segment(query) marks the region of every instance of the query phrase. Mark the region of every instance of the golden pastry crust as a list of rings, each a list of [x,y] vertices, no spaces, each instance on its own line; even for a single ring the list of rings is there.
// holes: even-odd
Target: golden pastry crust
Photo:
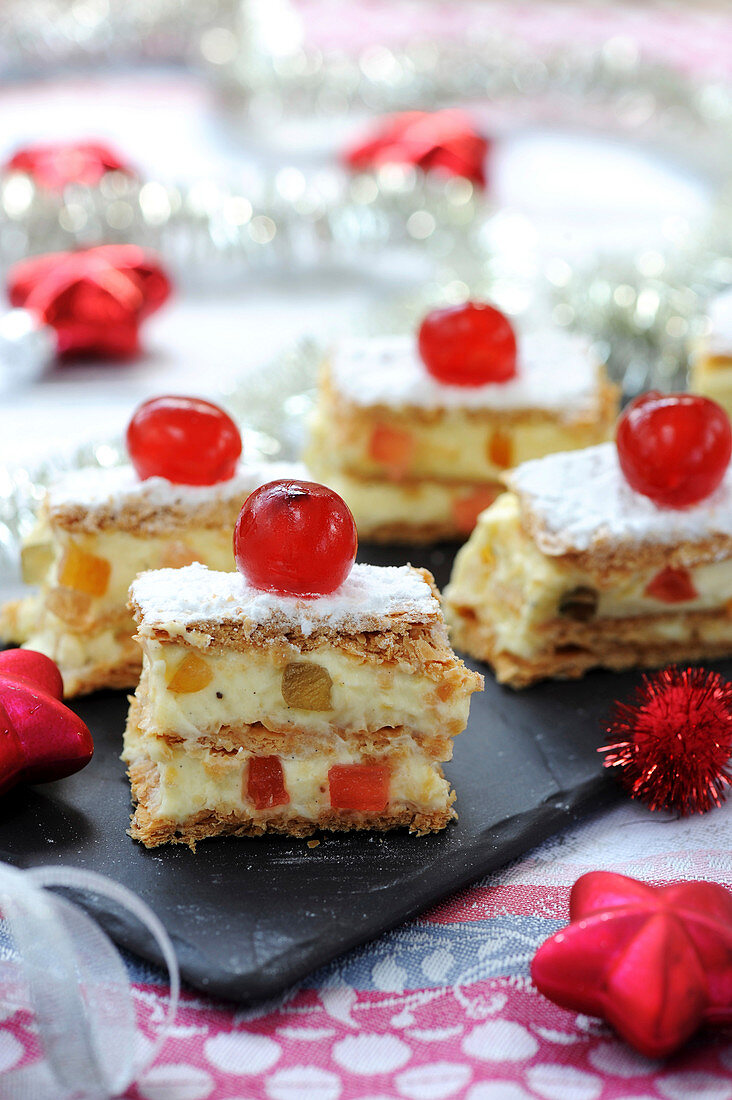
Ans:
[[[647,572],[658,571],[666,567],[691,568],[732,558],[732,537],[719,534],[696,541],[680,542],[676,544],[614,540],[607,539],[599,531],[590,549],[581,551],[572,549],[568,540],[563,538],[561,532],[550,531],[541,518],[532,511],[530,499],[513,489],[520,501],[522,529],[544,554],[570,569],[588,574],[595,579],[599,588],[607,588],[626,578]],[[506,479],[510,486],[511,479],[509,474]]]
[[[201,733],[195,742],[173,731],[157,729],[150,730],[144,718],[144,704],[138,709],[131,707],[137,716],[135,720],[138,729],[144,735],[149,734],[173,748],[182,748],[191,753],[198,751],[231,754],[243,749],[258,755],[296,756],[318,751],[326,753],[341,744],[347,745],[350,750],[364,758],[379,757],[393,750],[394,740],[409,736],[429,759],[445,762],[451,760],[453,753],[453,740],[451,736],[429,736],[400,726],[384,728],[375,731],[347,732],[336,728],[327,736],[300,729],[289,730],[285,732],[273,731],[262,724],[220,727],[215,737]]]
[[[531,660],[497,648],[494,633],[489,623],[479,620],[471,609],[448,609],[448,618],[455,647],[493,666],[498,681],[520,689],[543,679],[577,679],[593,668],[605,668],[616,671],[636,667],[659,667],[679,661],[691,662],[732,656],[732,622],[727,611],[691,612],[619,619],[598,619],[591,623],[580,623],[563,619],[550,621],[540,630],[541,649]],[[672,619],[681,619],[687,629],[687,640],[680,642],[642,636],[656,624],[668,623]],[[704,640],[703,628],[717,622],[729,627],[729,639]]]
[[[114,664],[101,664],[78,670],[61,669],[64,685],[64,697],[69,698],[89,694],[101,689],[120,690],[134,689],[139,679],[142,665],[141,654],[128,657]]]
[[[46,503],[43,512],[52,526],[76,532],[97,533],[111,530],[122,531],[141,537],[152,536],[174,536],[187,531],[192,527],[207,529],[226,529],[234,526],[243,502],[243,493],[238,492],[230,499],[219,497],[199,502],[173,501],[161,506],[144,499],[130,501],[123,506],[111,502],[89,506],[78,503]]]
[[[492,427],[510,427],[517,424],[558,423],[564,426],[588,427],[596,430],[598,423],[614,424],[620,391],[619,387],[608,381],[604,367],[598,366],[598,385],[593,400],[581,408],[570,409],[559,413],[542,407],[514,409],[492,409],[488,407],[434,408],[405,404],[397,408],[384,404],[361,405],[351,401],[334,386],[330,367],[326,362],[322,369],[319,384],[320,399],[336,416],[340,429],[348,433],[353,429],[359,431],[370,425],[376,420],[404,428],[417,424],[430,426],[449,421],[455,417],[484,423]]]

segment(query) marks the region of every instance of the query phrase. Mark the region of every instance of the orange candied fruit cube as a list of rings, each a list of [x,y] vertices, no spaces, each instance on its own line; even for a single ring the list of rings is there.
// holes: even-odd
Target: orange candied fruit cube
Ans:
[[[386,807],[389,799],[390,777],[390,767],[385,764],[350,764],[331,766],[328,775],[331,806],[335,809],[369,812],[382,812]]]
[[[193,652],[186,655],[176,668],[168,684],[169,691],[176,693],[195,693],[209,685],[213,679],[213,671],[205,659]]]
[[[58,581],[61,586],[83,593],[91,597],[101,597],[107,591],[111,569],[111,564],[107,559],[85,552],[72,543],[67,547],[59,566]]]
[[[452,511],[455,524],[459,531],[465,533],[470,533],[473,529],[481,512],[491,505],[499,494],[501,489],[487,486],[477,489],[468,496],[458,498],[452,501]]]
[[[670,604],[685,602],[698,598],[698,593],[695,588],[689,572],[684,568],[676,568],[668,566],[663,569],[650,581],[645,590],[645,595],[654,599]]]
[[[408,471],[413,459],[415,448],[415,441],[410,432],[381,423],[377,423],[373,428],[369,443],[369,457],[384,467],[388,476],[394,479],[401,479]]]
[[[269,809],[276,806],[288,804],[290,800],[284,781],[284,774],[281,760],[276,754],[267,756],[254,756],[249,759],[246,782],[246,796],[254,805],[257,810]]]
[[[513,446],[511,436],[502,429],[498,428],[493,431],[489,445],[489,459],[496,466],[501,469],[505,469],[513,466]]]
[[[180,568],[191,564],[199,560],[199,556],[189,547],[183,541],[174,541],[167,544],[164,549],[161,558],[160,564],[161,568]]]

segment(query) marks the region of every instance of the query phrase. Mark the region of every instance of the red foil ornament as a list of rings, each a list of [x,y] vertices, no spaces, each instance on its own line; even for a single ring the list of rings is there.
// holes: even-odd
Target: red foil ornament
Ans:
[[[615,704],[607,731],[610,742],[597,751],[605,753],[605,766],[612,769],[623,786],[654,810],[674,810],[682,815],[705,812],[721,804],[732,781],[729,758],[732,754],[732,685],[716,673],[700,668],[681,669],[672,666],[653,675],[645,675],[632,700]]]
[[[134,176],[134,172],[129,164],[125,163],[117,152],[103,143],[91,141],[68,141],[62,142],[32,144],[19,149],[4,166],[5,170],[22,172],[31,177],[36,184],[49,190],[62,191],[68,184],[78,184],[91,187],[97,185],[106,172],[115,171]]]
[[[570,894],[570,924],[538,948],[531,967],[532,979],[541,993],[562,1008],[605,1019],[630,1044],[647,1057],[663,1058],[682,1045],[701,1025],[732,1023],[732,894],[720,885],[695,880],[657,888],[615,873],[595,871],[578,878]]]
[[[489,141],[478,132],[469,116],[459,110],[450,109],[436,112],[411,111],[389,116],[381,120],[375,130],[366,138],[346,150],[343,155],[344,163],[353,170],[361,171],[373,169],[389,163],[414,165],[426,172],[439,171],[446,175],[464,177],[480,187],[486,186],[485,163],[490,146]]]
[[[87,726],[61,701],[64,687],[56,664],[40,652],[16,649],[0,652],[0,795],[20,783],[42,783],[66,777],[83,768],[92,759],[93,741]]]
[[[171,291],[171,284],[165,272],[154,257],[135,245],[106,245],[75,252],[54,253],[31,258],[14,265],[7,275],[7,292],[12,305],[29,311],[56,331],[58,355],[92,354],[116,357],[128,357],[139,351],[139,327],[141,322],[165,302]]]

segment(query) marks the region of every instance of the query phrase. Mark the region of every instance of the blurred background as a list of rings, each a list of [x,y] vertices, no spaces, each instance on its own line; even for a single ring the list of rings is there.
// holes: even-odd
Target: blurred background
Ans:
[[[0,319],[0,465],[30,464],[43,454],[117,437],[138,400],[165,391],[206,393],[266,419],[279,393],[292,399],[306,385],[283,359],[309,339],[308,362],[340,332],[406,328],[428,304],[484,294],[528,327],[540,321],[588,330],[629,393],[652,383],[668,387],[683,377],[688,343],[705,330],[705,301],[732,281],[730,198],[732,143],[732,9],[726,1],[644,3],[438,0],[3,0],[0,19],[0,264],[5,278],[13,264],[35,254],[129,241],[155,251],[174,282],[174,295],[146,324],[140,352],[122,360],[90,355],[59,358]],[[115,163],[85,177],[77,145],[100,142],[115,153]],[[390,116],[408,111],[424,114],[394,130]],[[66,146],[61,152],[37,154],[38,143]]]

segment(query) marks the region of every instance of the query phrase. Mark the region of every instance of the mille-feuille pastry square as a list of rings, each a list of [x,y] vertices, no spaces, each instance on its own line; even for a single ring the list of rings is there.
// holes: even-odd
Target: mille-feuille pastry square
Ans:
[[[270,831],[302,836],[317,830],[388,829],[404,825],[419,834],[441,829],[453,818],[453,793],[440,765],[452,756],[452,740],[466,725],[471,693],[481,688],[483,678],[465,667],[450,649],[437,592],[426,570],[354,564],[348,578],[331,594],[304,599],[261,591],[238,573],[215,572],[196,564],[182,569],[150,571],[139,576],[129,591],[143,657],[142,675],[130,709],[124,751],[136,804],[131,835],[149,847],[172,841],[190,844],[217,834],[259,834]]]
[[[617,413],[617,394],[584,337],[559,331],[518,334],[515,373],[505,381],[466,385],[445,383],[426,370],[413,334],[346,340],[337,345],[323,368],[305,461],[315,476],[335,489],[350,505],[362,538],[384,542],[429,542],[441,539],[466,539],[480,513],[500,493],[502,471],[521,462],[554,451],[585,447],[608,438]]]
[[[104,688],[134,688],[141,668],[140,649],[133,639],[135,626],[127,607],[128,586],[139,572],[156,567],[179,567],[197,560],[218,569],[233,568],[232,528],[243,502],[255,487],[274,478],[300,475],[302,466],[283,463],[239,464],[233,477],[208,485],[178,484],[158,475],[142,481],[130,464],[110,469],[88,468],[67,474],[50,487],[41,506],[37,526],[24,541],[21,551],[23,580],[38,590],[0,609],[0,638],[44,653],[58,663],[63,676],[65,695],[73,696]]]
[[[712,494],[684,508],[664,507],[631,488],[621,470],[614,442],[581,451],[557,454],[523,464],[506,475],[507,491],[482,515],[469,542],[458,552],[450,584],[445,591],[446,614],[456,648],[491,663],[499,680],[520,688],[544,677],[575,678],[596,665],[615,670],[732,655],[732,472],[729,468]]]

